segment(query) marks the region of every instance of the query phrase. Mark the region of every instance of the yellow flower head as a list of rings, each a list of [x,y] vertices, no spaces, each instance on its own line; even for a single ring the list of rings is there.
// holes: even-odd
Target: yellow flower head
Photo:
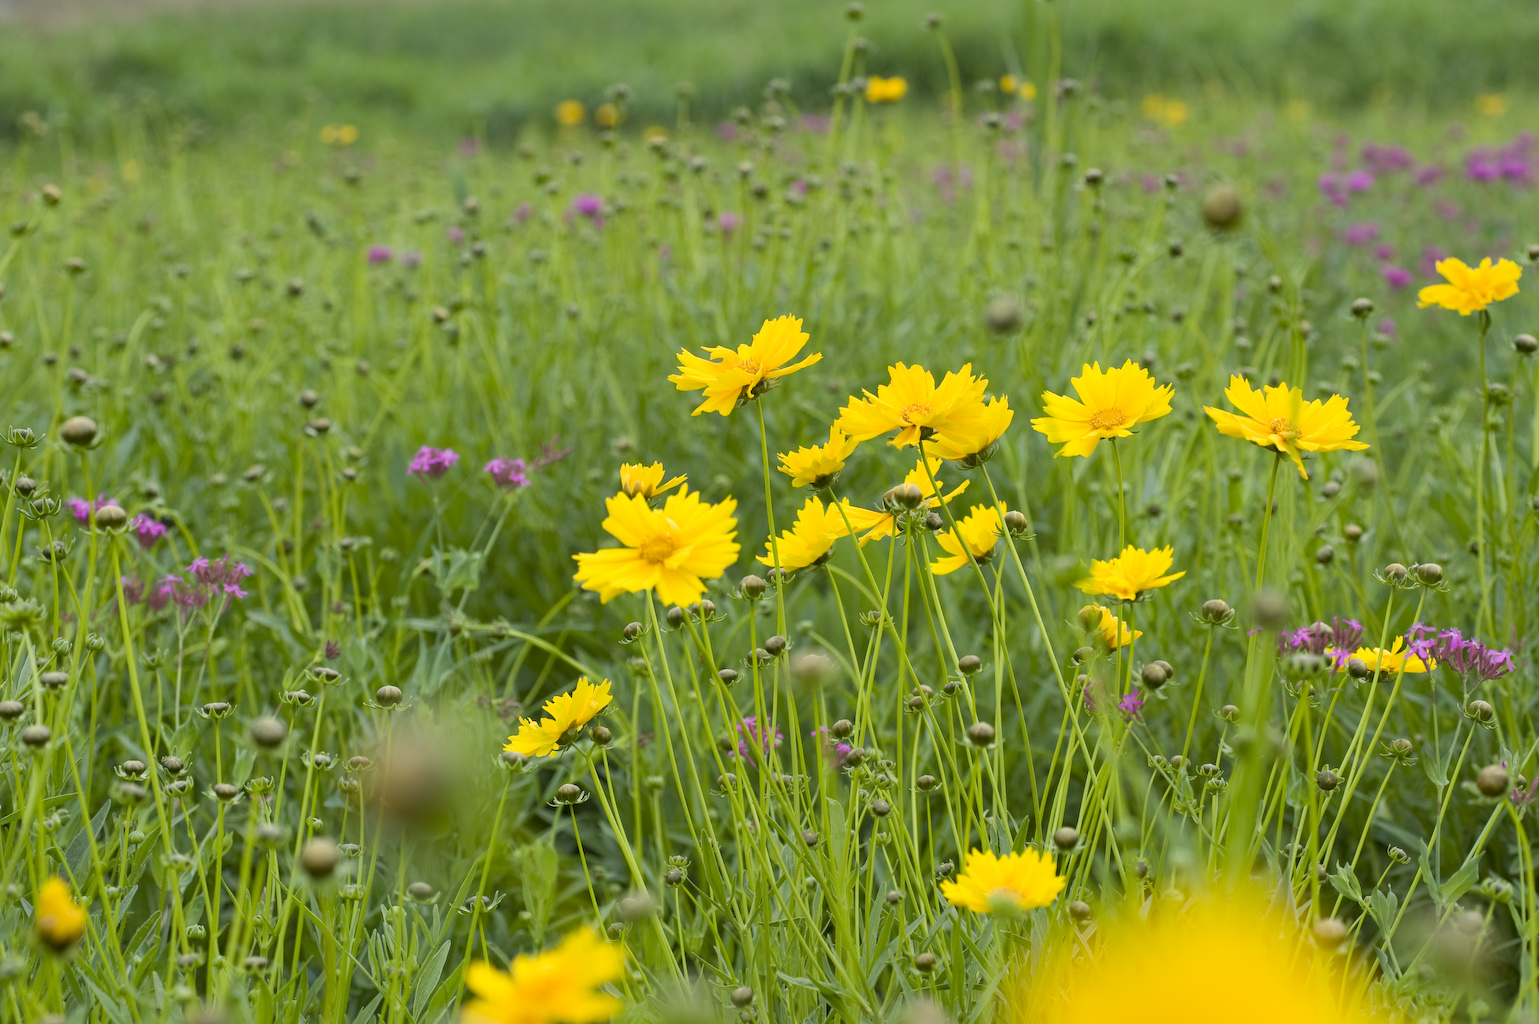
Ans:
[[[1147,370],[1128,360],[1124,365],[1103,371],[1097,362],[1083,366],[1081,375],[1069,381],[1080,400],[1047,392],[1042,395],[1046,416],[1032,420],[1032,426],[1052,443],[1062,445],[1056,456],[1090,456],[1100,440],[1132,436],[1132,426],[1170,414],[1173,385],[1157,386]]]
[[[750,344],[738,346],[736,350],[720,347],[706,348],[709,360],[682,350],[678,355],[679,372],[667,378],[681,391],[702,391],[705,399],[692,413],[715,412],[725,416],[738,406],[756,397],[780,378],[819,361],[822,354],[815,353],[799,362],[787,366],[810,338],[803,330],[801,318],[784,315],[774,320],[766,320]]]
[[[1024,99],[1029,101],[1034,100],[1037,96],[1037,88],[1034,82],[1028,80],[1021,85],[1019,91],[1019,95]]]
[[[579,677],[572,692],[559,694],[544,703],[543,710],[549,717],[537,722],[521,718],[518,733],[510,737],[504,749],[530,757],[554,756],[563,740],[569,741],[601,711],[612,702],[611,685],[607,679],[596,685],[586,677]]]
[[[1388,652],[1378,648],[1359,648],[1346,658],[1338,658],[1338,672],[1346,672],[1348,658],[1360,659],[1367,667],[1370,673],[1376,671],[1382,676],[1390,676],[1402,673],[1424,673],[1436,667],[1436,661],[1430,657],[1425,659],[1404,649],[1404,638],[1397,636]]]
[[[1290,918],[1268,913],[1263,899],[1243,894],[1220,900],[1207,898],[1188,908],[1172,902],[1155,903],[1147,921],[1133,915],[1099,927],[1093,951],[1073,940],[1057,944],[1041,966],[1022,979],[1010,1002],[1010,1024],[1124,1024],[1134,1021],[1243,1021],[1249,1024],[1360,1024],[1399,1020],[1394,1016],[1370,1016],[1361,999],[1362,986],[1342,978],[1334,968],[1330,951],[1318,948]],[[1174,956],[1150,956],[1150,950],[1180,951]]]
[[[987,401],[976,399],[958,408],[926,447],[926,452],[971,466],[980,463],[1013,421],[1013,411],[1009,409],[1008,398],[995,398]]]
[[[729,497],[716,504],[706,503],[685,488],[669,496],[660,510],[651,508],[644,497],[619,495],[605,500],[609,515],[601,525],[623,546],[573,555],[579,566],[574,578],[586,589],[598,592],[604,604],[621,593],[655,589],[659,599],[668,604],[686,605],[698,600],[705,590],[703,580],[717,578],[736,561],[740,548],[735,538],[735,500]]]
[[[897,514],[887,506],[884,497],[884,506],[880,511],[854,507],[844,500],[840,505],[850,522],[852,529],[861,534],[859,544],[863,547],[869,542],[894,536],[897,526]],[[968,481],[964,481],[950,492],[938,496],[931,480],[933,475],[936,485],[941,483],[938,472],[942,466],[942,459],[928,455],[929,470],[922,460],[906,475],[903,483],[917,488],[920,495],[920,509],[938,508],[943,503],[949,503],[968,488]]]
[[[767,540],[764,554],[758,557],[758,561],[769,566],[775,566],[775,552],[778,547],[779,567],[788,572],[820,564],[830,556],[835,541],[849,532],[837,506],[832,503],[826,506],[818,497],[809,497],[797,514],[796,521],[791,529],[781,533],[774,548]]]
[[[1258,393],[1245,379],[1234,375],[1224,394],[1244,415],[1238,415],[1211,407],[1204,407],[1222,434],[1250,441],[1288,455],[1295,463],[1302,478],[1307,479],[1300,451],[1365,450],[1369,445],[1353,440],[1360,428],[1352,419],[1345,396],[1334,395],[1325,402],[1315,400],[1304,403],[1302,389],[1284,384],[1268,386]]]
[[[830,428],[829,439],[825,444],[803,447],[792,452],[779,454],[780,470],[792,478],[792,485],[798,487],[806,486],[815,489],[825,488],[833,482],[859,443],[847,436],[836,421]]]
[[[930,564],[932,572],[937,575],[949,574],[975,561],[981,565],[992,557],[999,537],[1004,533],[1003,520],[1004,506],[974,505],[967,516],[956,523],[956,530],[937,533],[936,538],[947,555]]]
[[[614,128],[619,122],[621,117],[619,109],[612,103],[605,102],[594,110],[594,122],[603,128]]]
[[[999,78],[998,83],[1000,92],[1007,95],[1015,94],[1017,90],[1019,83],[1016,77],[1012,74],[1006,73]]]
[[[1501,259],[1493,266],[1488,256],[1477,267],[1470,267],[1457,258],[1449,258],[1436,262],[1435,269],[1448,282],[1424,287],[1418,293],[1418,307],[1435,305],[1454,310],[1465,316],[1518,293],[1522,267],[1513,261]]]
[[[648,499],[655,498],[684,483],[686,478],[682,474],[664,482],[665,472],[661,462],[655,462],[649,466],[641,464],[622,464],[620,471],[622,493],[629,497],[639,496]]]
[[[555,117],[558,124],[564,127],[574,127],[580,125],[585,121],[587,114],[587,108],[582,102],[574,99],[570,99],[559,102],[555,109]]]
[[[51,876],[41,886],[34,910],[37,935],[53,951],[63,953],[75,945],[84,936],[87,920],[86,911],[73,897],[68,883],[58,876]]]
[[[593,930],[586,928],[571,933],[554,949],[541,954],[517,956],[507,971],[500,971],[484,961],[471,964],[465,981],[473,997],[462,1010],[463,1024],[601,1024],[622,1011],[623,1004],[600,987],[620,981],[624,977],[625,955],[622,945],[607,943]]]
[[[956,879],[942,882],[941,892],[951,905],[983,914],[999,910],[1017,913],[1050,905],[1066,884],[1066,880],[1058,876],[1050,858],[1033,849],[998,856],[988,851],[975,849],[966,856],[963,869]]]
[[[346,146],[351,145],[357,140],[359,132],[356,126],[349,124],[327,124],[321,128],[319,135],[321,142],[328,145]]]
[[[1498,117],[1506,113],[1508,106],[1507,98],[1502,94],[1492,93],[1478,95],[1475,102],[1476,108],[1482,115],[1490,117]]]
[[[1184,576],[1186,571],[1166,575],[1173,563],[1173,547],[1147,551],[1129,545],[1115,558],[1108,560],[1092,560],[1090,576],[1075,582],[1077,588],[1091,595],[1110,595],[1122,600],[1132,601],[1145,591],[1164,586]]]
[[[839,425],[850,436],[861,442],[892,431],[898,432],[889,443],[898,447],[914,445],[933,436],[959,409],[980,398],[988,382],[972,375],[970,363],[957,372],[948,372],[938,386],[929,370],[899,363],[889,368],[889,383],[878,386],[876,393],[864,392],[864,398],[852,398],[841,411]]]
[[[1109,651],[1114,651],[1143,635],[1141,630],[1130,630],[1126,624],[1108,609],[1098,604],[1091,604],[1082,608],[1080,614],[1081,622],[1090,624],[1090,631],[1094,632]]]
[[[870,76],[867,80],[865,96],[866,103],[892,103],[901,100],[906,94],[908,86],[906,80],[900,76],[885,77],[879,76]]]

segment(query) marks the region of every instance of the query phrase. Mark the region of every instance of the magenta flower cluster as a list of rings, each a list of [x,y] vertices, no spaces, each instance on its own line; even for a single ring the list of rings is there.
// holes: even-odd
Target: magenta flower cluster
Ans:
[[[187,613],[207,606],[213,598],[222,596],[227,602],[247,597],[248,593],[240,584],[254,573],[245,563],[232,560],[229,555],[215,560],[199,557],[186,567],[183,575],[169,575],[147,585],[136,578],[122,578],[124,598],[131,604],[145,604],[154,612],[173,604]]]
[[[745,716],[739,724],[738,729],[740,737],[737,748],[737,755],[750,764],[758,765],[761,758],[781,746],[784,737],[778,728],[771,726],[767,729],[761,728],[755,716]]]
[[[523,459],[499,457],[491,460],[484,466],[484,472],[490,474],[495,483],[502,488],[510,490],[528,486],[530,482],[527,472],[527,467]]]
[[[131,521],[129,529],[135,536],[142,548],[146,550],[152,549],[160,538],[169,531],[166,525],[147,515],[141,513]]]
[[[460,456],[451,449],[441,449],[423,445],[412,459],[407,470],[408,475],[415,475],[435,480],[440,478],[458,463]]]
[[[1348,618],[1334,617],[1329,624],[1321,621],[1293,630],[1280,633],[1278,639],[1278,657],[1299,653],[1305,653],[1330,658],[1339,668],[1357,647],[1365,629],[1361,622]]]
[[[1465,638],[1460,630],[1456,628],[1442,630],[1417,622],[1406,633],[1407,649],[1422,659],[1435,659],[1438,664],[1452,669],[1461,675],[1484,681],[1494,680],[1514,670],[1515,666],[1512,651],[1506,648],[1493,649],[1477,638]]]
[[[831,764],[836,769],[843,767],[853,750],[852,746],[841,739],[834,737],[828,727],[824,726],[813,730],[810,734],[811,738],[819,741],[821,751],[823,755]]]

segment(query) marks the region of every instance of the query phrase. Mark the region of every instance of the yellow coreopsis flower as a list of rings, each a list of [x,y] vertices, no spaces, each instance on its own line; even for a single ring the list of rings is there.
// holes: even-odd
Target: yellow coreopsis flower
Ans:
[[[998,83],[1000,92],[1007,95],[1016,94],[1019,82],[1013,74],[1007,73],[999,77]]]
[[[1092,560],[1089,576],[1076,582],[1076,588],[1093,595],[1109,595],[1125,601],[1136,600],[1142,592],[1165,586],[1184,576],[1186,571],[1166,575],[1173,563],[1173,547],[1148,551],[1129,545],[1116,557],[1109,560]]]
[[[622,945],[607,943],[593,929],[583,928],[567,936],[555,949],[539,954],[517,956],[505,972],[483,961],[470,965],[465,982],[473,997],[463,1008],[461,1018],[465,1024],[601,1024],[624,1009],[620,1000],[602,990],[602,986],[620,981],[624,977],[625,955]]]
[[[931,571],[937,575],[949,574],[973,562],[983,564],[992,557],[999,537],[1003,535],[1003,506],[974,505],[971,509],[969,515],[957,522],[955,531],[944,531],[935,535],[946,555],[931,563]]]
[[[810,497],[798,512],[791,530],[782,531],[774,547],[767,540],[764,553],[757,560],[768,566],[775,566],[775,555],[778,548],[779,567],[787,572],[821,564],[830,556],[834,542],[850,532],[837,506],[831,503],[826,506],[817,496]]]
[[[893,536],[897,527],[897,512],[884,501],[881,511],[851,506],[847,500],[839,504],[848,518],[854,531],[861,534],[858,543],[863,547],[869,542]],[[917,488],[920,496],[919,509],[933,509],[951,501],[967,489],[969,482],[965,481],[948,493],[938,495],[934,486],[940,484],[938,473],[942,466],[942,459],[927,455],[929,467],[928,472],[924,461],[917,462],[905,477],[903,483]]]
[[[1032,427],[1047,437],[1050,442],[1061,445],[1056,456],[1090,456],[1101,439],[1124,438],[1132,435],[1132,426],[1170,414],[1173,385],[1158,386],[1147,370],[1128,359],[1123,366],[1101,370],[1098,363],[1084,365],[1080,376],[1069,381],[1080,400],[1044,391],[1042,397],[1046,415],[1032,420]]]
[[[1023,83],[1019,90],[1019,95],[1024,99],[1029,101],[1034,100],[1037,96],[1037,88],[1034,82],[1028,80]]]
[[[898,432],[889,443],[898,447],[915,445],[932,437],[959,409],[981,397],[988,382],[972,375],[969,363],[956,372],[948,372],[938,386],[929,370],[916,365],[911,367],[899,362],[889,368],[890,379],[887,384],[879,385],[875,394],[863,390],[864,398],[852,398],[840,412],[839,425],[850,436],[861,442],[892,431]]]
[[[736,560],[741,548],[735,540],[735,500],[729,497],[716,504],[706,503],[685,488],[669,496],[661,509],[652,509],[643,497],[618,495],[605,500],[609,515],[601,526],[623,546],[573,555],[579,566],[574,578],[587,590],[598,592],[604,604],[621,593],[655,590],[659,599],[669,604],[687,605],[698,600],[705,590],[703,580],[718,578]]]
[[[51,876],[41,886],[34,909],[36,930],[39,939],[54,952],[61,953],[68,951],[83,937],[87,922],[87,912],[73,897],[69,883],[57,876]]]
[[[622,464],[620,470],[621,490],[626,496],[633,497],[638,496],[648,499],[655,498],[684,483],[686,479],[685,475],[678,475],[664,482],[665,472],[662,462],[655,462],[649,466],[642,464]]]
[[[1114,651],[1143,635],[1142,630],[1130,630],[1126,623],[1102,605],[1092,604],[1082,608],[1080,614],[1082,623],[1089,623],[1089,631],[1094,632],[1109,651]]]
[[[585,121],[587,114],[587,108],[582,102],[574,99],[570,99],[559,102],[555,109],[555,118],[558,124],[564,127],[574,127],[580,125]]]
[[[865,94],[866,103],[892,103],[901,100],[906,94],[908,86],[906,80],[900,76],[885,77],[879,76],[870,76],[867,80]]]
[[[1211,407],[1203,407],[1224,435],[1243,439],[1288,455],[1295,463],[1302,478],[1307,479],[1300,451],[1366,450],[1368,444],[1353,440],[1360,428],[1352,419],[1345,396],[1334,395],[1325,402],[1315,400],[1304,403],[1302,389],[1284,384],[1268,386],[1258,393],[1242,376],[1234,375],[1224,394],[1244,415],[1238,415]]]
[[[859,443],[844,433],[839,424],[831,425],[828,443],[799,448],[792,452],[779,454],[780,470],[791,477],[793,486],[820,489],[827,487],[833,482]]]
[[[597,107],[594,112],[595,123],[604,128],[613,128],[620,122],[620,110],[615,104],[606,102]]]
[[[975,849],[966,856],[963,869],[956,879],[942,882],[941,892],[951,905],[983,914],[1002,910],[1017,913],[1050,905],[1065,885],[1067,880],[1058,876],[1050,858],[1033,849],[998,856],[988,851]]]
[[[957,409],[939,429],[926,447],[925,452],[972,467],[983,461],[1013,420],[1013,411],[1009,409],[1008,398],[994,398],[986,402],[980,399],[965,404]]]
[[[716,412],[726,417],[738,406],[758,396],[780,378],[818,362],[822,354],[815,353],[796,363],[788,365],[810,338],[802,331],[802,318],[784,315],[773,320],[766,320],[750,344],[738,346],[736,350],[718,346],[706,349],[709,360],[682,350],[678,355],[678,373],[667,378],[681,391],[702,391],[705,399],[692,413]]]
[[[1404,637],[1397,636],[1388,652],[1378,648],[1359,648],[1345,658],[1338,658],[1338,672],[1346,672],[1348,659],[1354,658],[1363,662],[1371,673],[1376,671],[1381,675],[1392,675],[1400,673],[1425,673],[1436,667],[1436,660],[1429,657],[1425,659],[1404,649]]]
[[[1522,266],[1512,261],[1502,258],[1493,266],[1488,256],[1478,266],[1470,267],[1457,258],[1449,258],[1436,262],[1436,270],[1447,282],[1423,287],[1418,294],[1418,307],[1435,305],[1454,310],[1465,316],[1484,309],[1491,304],[1519,293],[1518,281],[1522,273]]]
[[[545,702],[542,709],[548,717],[537,721],[520,718],[518,733],[510,737],[504,749],[530,757],[554,756],[563,740],[568,742],[600,712],[612,702],[611,685],[607,679],[595,685],[585,676],[579,678],[570,693],[559,694]]]

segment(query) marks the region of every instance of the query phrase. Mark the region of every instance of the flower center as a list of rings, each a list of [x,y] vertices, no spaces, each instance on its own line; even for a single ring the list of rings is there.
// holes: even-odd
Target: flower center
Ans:
[[[757,376],[762,372],[762,365],[760,360],[756,358],[748,358],[746,359],[740,359],[737,364],[737,369],[750,375]]]
[[[915,402],[904,407],[900,413],[900,418],[903,422],[911,424],[915,423],[917,419],[922,418],[930,412],[930,404],[923,402]]]
[[[660,533],[649,537],[642,541],[638,548],[638,552],[643,559],[655,563],[663,563],[677,551],[679,546],[678,540],[670,533]]]
[[[1127,422],[1127,414],[1120,409],[1113,407],[1097,410],[1090,419],[1090,425],[1093,430],[1110,430],[1122,427]]]
[[[1280,417],[1271,420],[1268,426],[1269,432],[1286,440],[1292,440],[1298,436],[1298,432],[1288,419]]]

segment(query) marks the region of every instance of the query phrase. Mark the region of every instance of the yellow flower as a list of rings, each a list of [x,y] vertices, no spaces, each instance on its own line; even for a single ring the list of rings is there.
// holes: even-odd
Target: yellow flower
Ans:
[[[1116,557],[1109,560],[1092,560],[1089,576],[1076,582],[1076,588],[1093,595],[1110,595],[1122,600],[1132,601],[1145,591],[1164,586],[1184,576],[1186,571],[1165,575],[1173,564],[1173,547],[1147,551],[1129,545]]]
[[[749,345],[740,345],[735,351],[721,346],[705,349],[710,358],[706,359],[685,351],[678,352],[679,372],[667,379],[681,391],[702,390],[705,400],[691,414],[696,415],[709,411],[726,416],[737,406],[757,397],[779,378],[818,362],[822,354],[815,353],[799,362],[787,366],[810,338],[803,330],[801,318],[784,315],[774,320],[766,320]]]
[[[1490,117],[1498,117],[1506,113],[1508,106],[1507,98],[1503,94],[1490,93],[1477,96],[1475,103],[1476,108],[1482,115]]]
[[[614,104],[606,102],[597,107],[594,112],[595,123],[604,128],[613,128],[620,122],[620,111]]]
[[[1418,307],[1435,305],[1454,310],[1465,316],[1518,293],[1522,267],[1513,261],[1501,259],[1493,266],[1488,256],[1477,267],[1470,267],[1457,258],[1450,258],[1438,261],[1434,268],[1448,282],[1424,287],[1418,292]]]
[[[1346,397],[1334,395],[1323,403],[1317,400],[1304,403],[1302,389],[1281,384],[1255,391],[1243,377],[1233,375],[1224,393],[1243,415],[1238,415],[1211,407],[1204,407],[1222,434],[1250,441],[1288,455],[1295,463],[1302,478],[1308,479],[1299,451],[1365,450],[1370,446],[1353,439],[1360,428],[1351,418]]]
[[[465,982],[473,996],[461,1012],[464,1024],[600,1024],[622,1011],[622,1002],[602,990],[600,986],[618,982],[624,977],[625,957],[623,946],[606,942],[593,929],[583,928],[568,935],[555,949],[537,955],[518,955],[505,973],[482,961],[470,965]]]
[[[867,80],[865,96],[866,103],[892,103],[902,99],[906,94],[908,86],[906,80],[900,76],[887,77],[871,76]]]
[[[764,555],[758,556],[758,560],[765,565],[774,566],[777,547],[780,568],[788,572],[820,564],[827,560],[837,539],[848,535],[849,531],[837,506],[831,503],[825,507],[817,496],[809,497],[797,514],[796,521],[790,530],[782,532],[774,548],[767,540]]]
[[[45,944],[57,953],[66,952],[80,940],[85,932],[87,917],[85,909],[73,899],[69,883],[57,876],[51,876],[41,886],[34,910],[37,935]]]
[[[665,471],[661,462],[655,462],[649,466],[641,464],[622,464],[620,469],[621,491],[628,497],[640,496],[647,499],[655,498],[683,483],[687,477],[682,474],[664,482]]]
[[[1083,365],[1081,376],[1070,380],[1079,400],[1047,392],[1042,395],[1046,416],[1032,420],[1033,428],[1047,436],[1050,442],[1062,445],[1056,456],[1090,456],[1100,440],[1132,436],[1132,426],[1170,414],[1173,385],[1157,386],[1147,370],[1129,360],[1122,366],[1102,371],[1098,363]]]
[[[963,870],[955,880],[947,880],[941,884],[942,894],[950,904],[982,914],[997,910],[1017,912],[1048,906],[1065,886],[1067,880],[1058,876],[1050,858],[1033,849],[1000,857],[988,851],[974,849],[965,859]]]
[[[686,605],[698,600],[705,590],[703,580],[717,578],[736,561],[740,548],[735,538],[735,500],[729,497],[716,504],[706,503],[685,487],[668,497],[661,509],[652,509],[643,497],[618,495],[605,500],[609,515],[601,525],[624,546],[573,555],[579,566],[574,578],[586,589],[598,592],[604,604],[621,593],[655,589],[659,599],[668,604]]]
[[[917,365],[911,367],[900,362],[889,367],[890,383],[879,385],[876,394],[864,390],[864,398],[852,398],[840,412],[839,424],[845,432],[860,442],[891,431],[898,431],[889,444],[899,447],[914,445],[933,436],[959,409],[980,398],[988,382],[972,375],[970,363],[957,372],[948,372],[938,386],[930,372]]]
[[[1097,604],[1090,604],[1080,610],[1081,623],[1090,622],[1090,631],[1097,633],[1101,641],[1109,651],[1114,651],[1143,635],[1141,630],[1130,630],[1126,624],[1105,607]]]
[[[1013,74],[1007,73],[999,78],[998,82],[1001,93],[1006,94],[1016,94],[1019,82]]]
[[[579,677],[572,692],[557,695],[544,703],[543,710],[549,717],[536,721],[520,717],[518,733],[511,737],[503,749],[531,757],[548,757],[556,754],[562,741],[569,741],[602,710],[612,702],[609,680],[605,680],[595,686],[587,677]]]
[[[337,134],[337,142],[341,145],[346,146],[351,145],[356,142],[359,136],[359,131],[356,126],[349,124],[338,125]]]
[[[1397,636],[1388,652],[1378,648],[1359,648],[1347,657],[1361,660],[1367,667],[1370,673],[1377,671],[1382,675],[1392,675],[1400,673],[1424,673],[1436,667],[1436,660],[1429,658],[1425,659],[1404,649],[1404,638]],[[1337,672],[1345,672],[1347,659],[1340,659]]]
[[[967,516],[956,523],[956,530],[938,533],[936,537],[941,546],[948,554],[932,563],[931,570],[935,575],[945,575],[964,567],[974,561],[982,565],[993,555],[998,538],[1003,534],[1003,506],[974,505]]]
[[[949,460],[958,461],[970,467],[982,462],[1013,420],[1007,397],[984,400],[978,399],[959,407],[938,431],[926,448],[927,452]]]
[[[1393,1014],[1370,1016],[1362,1001],[1363,986],[1339,975],[1331,961],[1332,952],[1318,947],[1288,916],[1269,913],[1262,898],[1242,893],[1221,899],[1205,898],[1189,908],[1172,901],[1155,902],[1146,921],[1132,914],[1099,926],[1093,948],[1071,941],[1054,944],[1042,965],[1019,979],[1018,988],[1008,998],[1010,1024],[1127,1024],[1134,1021],[1243,1021],[1247,1024],[1361,1024],[1399,1021]],[[1151,950],[1180,951],[1169,956],[1150,956]]]
[[[564,127],[574,127],[580,125],[586,120],[587,110],[584,104],[577,100],[569,99],[558,103],[555,109],[555,117],[558,124]]]
[[[1037,95],[1037,88],[1034,82],[1028,80],[1021,85],[1019,91],[1019,95],[1024,99],[1030,101],[1035,99]]]
[[[797,487],[808,486],[819,490],[831,484],[859,443],[848,437],[837,422],[830,427],[828,443],[800,448],[792,452],[779,454],[780,471],[792,477],[792,485]]]
[[[642,131],[642,137],[644,141],[650,144],[655,142],[659,143],[666,142],[670,136],[667,129],[660,125],[651,125]]]
[[[884,507],[881,511],[854,507],[844,500],[840,505],[850,522],[852,529],[861,534],[858,543],[863,547],[869,542],[894,536],[897,526],[897,513],[888,506],[884,495]],[[936,485],[940,483],[938,472],[942,465],[942,459],[928,455],[929,471],[922,460],[905,477],[903,483],[916,487],[920,495],[919,509],[938,508],[943,502],[948,503],[967,489],[969,482],[965,480],[953,490],[938,497],[930,479],[933,474]]]

